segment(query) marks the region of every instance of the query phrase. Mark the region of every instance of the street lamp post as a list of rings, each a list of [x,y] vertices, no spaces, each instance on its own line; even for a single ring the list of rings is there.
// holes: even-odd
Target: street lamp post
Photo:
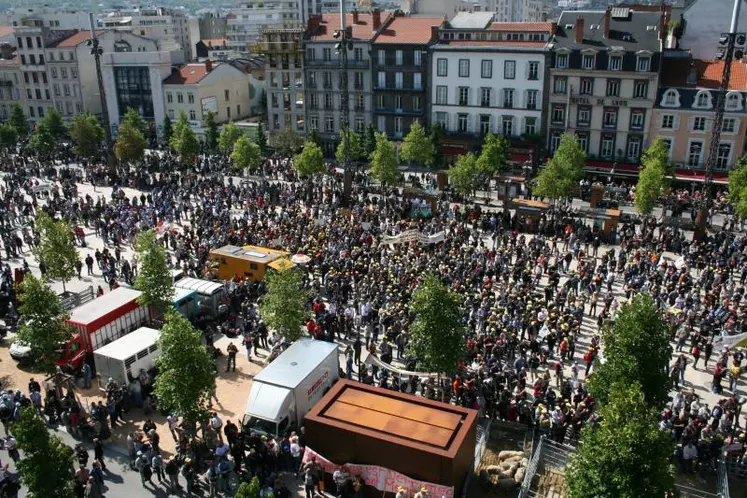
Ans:
[[[90,48],[95,61],[98,86],[99,91],[103,125],[106,135],[107,147],[112,138],[107,105],[104,88],[102,71],[101,70],[101,62],[100,58],[103,53],[103,50],[100,46],[100,42],[97,36],[94,24],[93,14],[89,13],[89,20],[91,37],[88,41],[87,44]]]

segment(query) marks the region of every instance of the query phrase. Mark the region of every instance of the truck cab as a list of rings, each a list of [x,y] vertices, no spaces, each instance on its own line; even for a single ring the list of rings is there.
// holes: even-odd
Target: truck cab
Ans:
[[[290,390],[277,386],[262,384],[256,389],[252,388],[247,404],[247,412],[244,417],[243,425],[247,430],[273,436],[282,435],[290,425],[296,411],[294,399]]]

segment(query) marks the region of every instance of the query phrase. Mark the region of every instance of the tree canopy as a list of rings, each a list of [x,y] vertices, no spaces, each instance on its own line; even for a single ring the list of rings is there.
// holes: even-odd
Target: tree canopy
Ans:
[[[191,127],[188,119],[186,113],[180,111],[177,121],[174,127],[172,135],[170,139],[169,144],[174,152],[178,154],[182,163],[186,164],[194,160],[198,154],[200,146],[194,132]]]
[[[123,124],[129,125],[139,130],[143,137],[147,137],[149,134],[149,128],[148,124],[142,116],[138,112],[138,111],[130,107],[126,111],[122,121]]]
[[[399,151],[401,159],[406,162],[427,166],[432,166],[434,158],[434,146],[424,127],[418,121],[414,121],[410,127],[408,134],[405,137]]]
[[[139,233],[135,241],[136,259],[138,263],[138,274],[135,280],[135,288],[142,292],[138,300],[141,305],[148,305],[164,313],[171,308],[173,296],[173,278],[168,266],[167,255],[165,249],[157,240],[154,230],[148,230]]]
[[[19,308],[19,313],[24,320],[18,332],[18,339],[31,348],[31,357],[34,367],[47,374],[54,374],[56,370],[55,362],[58,358],[58,352],[61,345],[71,338],[73,331],[66,321],[70,316],[63,308],[55,292],[41,280],[28,273],[21,284],[22,296],[22,303]]]
[[[234,122],[224,123],[221,129],[218,140],[218,149],[225,154],[230,154],[236,142],[244,133]]]
[[[26,117],[22,108],[18,104],[14,104],[11,108],[11,110],[8,122],[16,131],[18,136],[24,138],[29,135],[29,126],[28,121]]]
[[[172,122],[169,116],[165,116],[161,130],[162,138],[167,144],[172,136],[173,130]]]
[[[159,373],[155,380],[154,387],[160,406],[165,411],[183,417],[186,421],[195,423],[209,418],[211,393],[215,385],[215,361],[202,342],[201,335],[184,316],[172,311],[167,314],[158,343],[161,354],[155,360]]]
[[[747,156],[742,156],[738,161],[736,166],[729,172],[728,189],[728,197],[733,206],[737,216],[742,220],[747,219]]]
[[[410,308],[414,318],[410,328],[409,352],[417,358],[420,366],[424,371],[452,375],[457,371],[458,364],[466,354],[465,330],[461,301],[458,295],[447,287],[434,274],[429,274],[414,292]]]
[[[209,111],[205,117],[205,144],[209,150],[213,150],[217,147],[218,143],[218,126],[213,113]]]
[[[0,145],[4,148],[9,149],[13,147],[17,144],[18,138],[18,134],[15,128],[11,124],[7,123],[2,123],[0,126]]]
[[[661,311],[656,308],[652,298],[645,294],[639,294],[621,306],[612,327],[608,327],[603,333],[602,338],[605,360],[591,377],[589,383],[590,392],[603,404],[609,399],[611,386],[617,382],[628,385],[640,383],[646,401],[650,406],[661,409],[667,403],[671,386],[671,380],[667,370],[672,354],[667,325]]]
[[[448,173],[450,181],[455,191],[466,196],[474,193],[477,187],[477,177],[479,173],[477,165],[477,160],[473,153],[470,153],[460,156],[454,164],[449,168]]]
[[[293,267],[285,270],[270,272],[267,276],[267,292],[262,298],[259,308],[260,315],[269,327],[281,334],[287,340],[292,342],[301,337],[302,327],[311,315],[308,305],[310,294],[303,286],[303,276],[300,270]]]
[[[357,161],[363,158],[364,154],[360,135],[354,131],[349,129],[346,131],[342,130],[340,142],[337,147],[335,156],[338,161],[342,163],[346,161]],[[347,144],[348,149],[346,158],[345,143],[344,137],[347,135],[348,139]]]
[[[327,168],[321,148],[313,142],[307,141],[304,145],[302,151],[293,158],[293,165],[300,176],[312,176],[318,174],[322,174],[326,172]]]
[[[242,135],[235,143],[230,156],[235,168],[254,171],[260,168],[262,164],[262,154],[259,146],[250,140],[250,138],[246,135]]]
[[[78,156],[89,159],[93,159],[99,155],[99,148],[105,136],[105,131],[94,115],[88,113],[79,114],[74,117],[69,129],[69,134],[74,144],[74,151]]]
[[[58,437],[49,433],[46,422],[36,411],[33,407],[27,407],[22,410],[20,420],[13,424],[11,429],[17,443],[17,448],[22,452],[23,457],[17,464],[18,471],[21,479],[26,489],[25,495],[29,498],[69,498],[75,495],[73,486],[75,477],[74,470],[74,453],[72,448],[68,446]]]
[[[31,135],[29,143],[30,147],[39,155],[46,155],[53,151],[57,143],[54,137],[49,130],[44,124],[39,124],[33,134]]]
[[[393,145],[384,132],[375,134],[376,140],[376,144],[373,152],[370,156],[370,170],[371,176],[380,182],[383,186],[395,184],[399,177],[397,169],[397,161]]]
[[[75,237],[71,225],[65,220],[53,220],[44,210],[38,210],[34,226],[39,234],[39,243],[31,249],[37,259],[44,262],[47,268],[46,275],[53,279],[61,280],[65,289],[65,283],[77,275],[76,263],[80,260],[75,244]]]
[[[53,108],[48,110],[44,117],[40,122],[49,132],[56,141],[64,138],[68,135],[68,130],[60,113],[55,109]]]
[[[508,170],[509,165],[508,163],[509,143],[505,137],[490,133],[485,136],[481,152],[476,162],[478,171],[489,178]]]
[[[601,421],[598,426],[588,422],[582,433],[582,441],[576,451],[571,455],[569,463],[565,470],[566,491],[568,498],[610,497],[621,498],[663,498],[677,496],[673,473],[670,464],[674,450],[674,442],[670,434],[658,428],[658,411],[647,404],[640,384],[619,382],[611,386],[608,402],[597,410]]]
[[[124,122],[119,129],[115,144],[115,151],[116,155],[121,162],[128,165],[132,165],[141,161],[144,155],[147,144],[145,137],[139,128],[132,123]]]
[[[276,150],[284,157],[290,157],[297,153],[304,145],[303,138],[295,131],[291,127],[286,127],[285,129],[275,133],[273,137]]]
[[[545,168],[541,171],[536,179],[537,184],[534,190],[534,194],[541,197],[547,197],[554,200],[576,194],[579,187],[579,182],[583,176],[583,168],[585,160],[585,153],[579,144],[576,135],[568,133],[563,135],[559,146]]]
[[[635,206],[638,212],[643,215],[650,215],[663,192],[668,186],[668,181],[666,177],[671,174],[671,167],[669,161],[669,152],[667,146],[661,139],[657,138],[642,155],[641,160],[641,169],[636,187],[635,196]]]

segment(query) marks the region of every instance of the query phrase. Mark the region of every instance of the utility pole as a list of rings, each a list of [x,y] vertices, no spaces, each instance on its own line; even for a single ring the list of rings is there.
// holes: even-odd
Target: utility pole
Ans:
[[[335,47],[340,55],[340,60],[341,74],[340,79],[341,93],[340,99],[341,125],[340,129],[343,146],[343,170],[346,172],[349,160],[349,96],[348,73],[348,50],[353,48],[350,40],[352,33],[348,31],[346,24],[346,15],[345,0],[340,0],[340,31],[334,34],[340,40]]]
[[[725,107],[726,95],[729,89],[732,63],[735,57],[735,48],[737,44],[737,36],[741,37],[739,45],[744,46],[744,33],[737,33],[739,17],[742,0],[734,0],[732,17],[729,32],[721,35],[719,43],[726,46],[718,48],[717,59],[724,59],[724,67],[722,73],[722,78],[719,88],[714,113],[711,140],[705,165],[705,176],[699,209],[696,219],[694,238],[699,240],[706,236],[707,224],[710,214],[712,199],[713,170],[718,159]],[[736,55],[740,60],[744,53],[740,49]]]
[[[95,28],[93,14],[89,12],[89,21],[91,37],[86,44],[91,48],[91,53],[94,57],[99,91],[103,125],[106,134],[107,146],[110,144],[112,137],[104,88],[100,57],[103,53],[103,50],[100,46],[98,37],[97,37]]]

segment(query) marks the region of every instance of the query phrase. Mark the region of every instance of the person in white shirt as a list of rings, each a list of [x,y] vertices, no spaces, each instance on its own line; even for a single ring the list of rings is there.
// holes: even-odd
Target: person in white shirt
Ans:
[[[221,443],[223,442],[223,438],[222,431],[223,422],[221,418],[214,412],[210,421],[210,426],[212,430],[216,432]]]
[[[682,473],[690,473],[694,472],[693,464],[698,455],[698,451],[696,446],[694,445],[692,441],[688,441],[688,443],[683,447],[682,456]]]

